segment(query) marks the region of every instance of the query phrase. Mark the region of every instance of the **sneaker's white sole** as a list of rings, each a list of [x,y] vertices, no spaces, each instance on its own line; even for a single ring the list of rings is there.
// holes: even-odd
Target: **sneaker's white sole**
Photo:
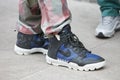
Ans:
[[[15,50],[16,54],[21,55],[27,55],[37,52],[42,52],[43,54],[47,54],[48,50],[47,50],[43,48],[37,48],[27,49],[21,48],[16,45],[14,47],[14,52]]]
[[[97,63],[89,64],[88,64],[84,66],[79,66],[75,63],[69,62],[71,63],[69,63],[65,61],[60,60],[56,60],[51,58],[46,55],[46,60],[48,64],[51,64],[57,66],[64,66],[70,69],[81,71],[92,71],[98,69],[99,69],[105,66],[105,61]]]

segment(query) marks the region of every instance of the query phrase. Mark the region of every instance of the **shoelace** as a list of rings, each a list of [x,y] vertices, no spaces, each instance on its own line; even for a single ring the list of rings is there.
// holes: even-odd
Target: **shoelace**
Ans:
[[[108,25],[109,24],[113,21],[114,17],[108,16],[107,17],[103,17],[103,21],[102,19],[103,22],[101,22],[105,25]]]
[[[77,36],[71,32],[71,33],[64,35],[62,35],[61,39],[63,40],[61,41],[67,44],[70,43],[68,44],[72,45],[72,46],[76,51],[77,49],[77,51],[79,55],[80,56],[85,57],[86,55],[86,53],[92,53],[86,49],[82,43],[83,42],[80,42]]]

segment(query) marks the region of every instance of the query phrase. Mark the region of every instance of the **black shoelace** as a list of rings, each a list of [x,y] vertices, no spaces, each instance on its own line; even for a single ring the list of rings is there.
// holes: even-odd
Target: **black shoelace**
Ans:
[[[86,56],[86,53],[92,53],[86,49],[82,43],[83,42],[80,42],[77,36],[71,32],[71,33],[62,34],[61,37],[61,41],[66,44],[69,44],[71,47],[72,45],[72,47],[74,50],[75,51],[81,56],[84,57]]]

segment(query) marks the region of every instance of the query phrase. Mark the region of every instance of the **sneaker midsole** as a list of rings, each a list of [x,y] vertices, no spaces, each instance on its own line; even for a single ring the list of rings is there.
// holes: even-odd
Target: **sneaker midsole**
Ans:
[[[17,54],[22,55],[28,55],[32,53],[38,52],[42,52],[43,54],[47,54],[48,50],[47,50],[43,48],[38,48],[26,49],[19,47],[16,45],[15,44],[14,50]]]
[[[83,66],[79,66],[78,64],[71,62],[69,63],[65,61],[53,59],[51,58],[47,55],[46,54],[46,59],[47,63],[52,64],[58,66],[65,66],[69,68],[72,68],[76,70],[83,70],[81,71],[85,70],[86,71],[93,70],[101,68],[105,65],[105,61],[99,62],[97,63],[87,64]]]

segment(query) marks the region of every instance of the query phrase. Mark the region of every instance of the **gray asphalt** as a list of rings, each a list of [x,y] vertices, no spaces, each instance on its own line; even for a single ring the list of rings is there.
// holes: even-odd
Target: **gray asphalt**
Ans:
[[[68,4],[71,11],[73,20],[72,19],[71,27],[72,25],[72,30],[79,38],[89,50],[92,50],[92,52],[97,54],[105,58],[107,63],[106,62],[106,66],[103,69],[95,71],[87,72],[71,70],[64,67],[59,67],[48,65],[45,60],[45,55],[39,54],[41,53],[26,56],[22,56],[16,55],[13,49],[16,41],[16,36],[17,32],[14,31],[15,29],[16,22],[18,18],[18,0],[1,0],[0,3],[0,80],[120,80],[120,60],[120,31],[118,32],[116,32],[115,36],[109,39],[99,39],[95,37],[95,29],[99,22],[100,18],[100,13],[98,4],[83,2],[73,0],[69,0]]]

